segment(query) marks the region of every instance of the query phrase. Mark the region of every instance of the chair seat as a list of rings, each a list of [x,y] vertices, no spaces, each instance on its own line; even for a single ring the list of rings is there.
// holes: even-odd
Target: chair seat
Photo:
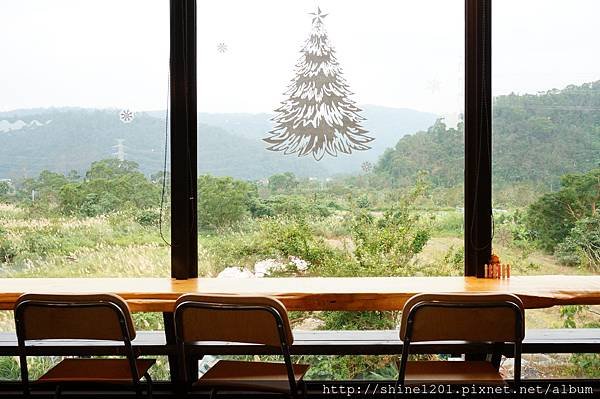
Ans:
[[[430,381],[453,383],[470,383],[499,384],[504,384],[505,382],[500,373],[490,362],[482,361],[407,361],[405,384],[411,384]]]
[[[37,382],[65,382],[72,381],[130,383],[132,383],[132,376],[129,361],[126,359],[64,359],[38,379]],[[139,377],[141,378],[155,362],[155,359],[137,359],[136,361]]]
[[[286,392],[290,390],[286,366],[282,363],[252,362],[220,360],[207,371],[194,385],[196,387],[213,387],[237,389],[245,389],[263,391]],[[295,379],[298,384],[310,366],[301,364],[294,364],[293,367]]]

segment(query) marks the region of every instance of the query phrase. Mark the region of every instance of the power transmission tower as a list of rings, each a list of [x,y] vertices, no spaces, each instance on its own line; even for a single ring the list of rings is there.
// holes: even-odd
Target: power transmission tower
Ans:
[[[125,139],[117,139],[117,145],[113,146],[113,148],[116,148],[116,152],[113,153],[119,161],[123,162],[125,159],[126,155],[125,151],[125,147],[123,143]]]

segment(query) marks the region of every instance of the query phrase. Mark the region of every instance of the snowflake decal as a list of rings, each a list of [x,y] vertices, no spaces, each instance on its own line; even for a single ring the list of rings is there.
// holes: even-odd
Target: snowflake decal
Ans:
[[[126,110],[122,110],[119,114],[119,119],[120,119],[122,123],[128,123],[132,122],[135,116],[134,112],[128,109],[124,109]]]
[[[226,43],[222,42],[219,42],[217,46],[217,51],[222,54],[228,51],[228,47]]]

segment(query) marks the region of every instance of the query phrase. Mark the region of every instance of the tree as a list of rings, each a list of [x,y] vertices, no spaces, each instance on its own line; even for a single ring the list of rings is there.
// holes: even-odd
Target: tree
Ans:
[[[223,228],[240,221],[249,213],[249,204],[252,198],[257,195],[257,188],[246,182],[234,179],[230,177],[215,177],[208,175],[203,175],[198,178],[198,220],[201,227],[208,228]]]
[[[17,194],[20,199],[28,202],[32,201],[33,208],[37,211],[45,212],[56,209],[59,204],[59,191],[62,186],[67,183],[66,177],[61,174],[44,170],[39,175],[37,178],[27,178],[21,183]]]
[[[145,209],[159,205],[160,192],[158,186],[153,184],[139,171],[137,163],[130,161],[121,161],[117,159],[106,159],[92,163],[86,174],[86,178],[78,187],[81,192],[77,193],[73,191],[77,186],[68,185],[61,191],[64,211],[77,209],[79,213],[90,216],[112,212],[117,210],[130,208]],[[73,206],[72,200],[80,201]]]
[[[569,174],[561,177],[561,189],[557,192],[545,194],[537,201],[529,207],[527,219],[529,228],[532,230],[544,249],[551,251],[566,238],[579,220],[597,215],[600,204],[600,168],[592,170],[585,174]]]
[[[90,168],[86,173],[86,179],[111,179],[128,174],[129,173],[139,172],[139,166],[136,162],[130,161],[122,161],[115,158],[111,158],[109,159],[105,159],[93,162]]]
[[[319,8],[313,17],[311,34],[301,51],[302,55],[296,67],[296,75],[285,94],[289,97],[276,110],[277,115],[273,119],[277,125],[269,132],[270,136],[264,139],[270,145],[268,149],[274,151],[282,151],[286,154],[297,154],[301,156],[312,154],[315,160],[321,160],[325,153],[335,157],[339,152],[349,154],[354,150],[366,150],[371,148],[366,144],[373,140],[360,125],[364,118],[359,115],[360,110],[349,97],[352,94],[344,78],[333,48],[330,44],[323,22],[325,16]]]
[[[297,187],[299,183],[294,174],[290,172],[285,173],[277,174],[270,176],[268,180],[268,185],[269,189],[273,192],[282,191],[289,191]]]

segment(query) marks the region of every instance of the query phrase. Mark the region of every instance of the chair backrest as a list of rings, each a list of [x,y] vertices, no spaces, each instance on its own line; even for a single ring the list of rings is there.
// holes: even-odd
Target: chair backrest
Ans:
[[[175,308],[176,334],[181,341],[187,343],[198,341],[219,341],[260,344],[281,348],[283,339],[288,347],[293,343],[293,337],[286,310],[283,304],[275,298],[255,296],[221,295],[203,295],[187,294],[182,296],[176,301]]]
[[[65,295],[60,294],[24,294],[17,301],[15,307],[15,320],[17,328],[17,334],[20,340],[69,339],[81,339],[131,341],[136,335],[129,309],[125,301],[116,295],[108,294]]]
[[[17,301],[15,305],[15,320],[18,342],[21,352],[19,356],[24,397],[29,397],[29,376],[27,362],[27,356],[40,355],[35,345],[26,345],[25,341],[32,340],[65,339],[82,339],[119,341],[123,342],[131,371],[132,383],[137,387],[139,383],[139,375],[134,353],[131,342],[135,337],[135,331],[132,318],[127,304],[122,298],[111,294],[24,294]]]
[[[402,314],[400,337],[403,341],[417,342],[426,341],[454,340],[480,342],[511,342],[520,343],[524,337],[524,310],[522,302],[517,296],[510,294],[419,294],[412,297],[406,302]]]

